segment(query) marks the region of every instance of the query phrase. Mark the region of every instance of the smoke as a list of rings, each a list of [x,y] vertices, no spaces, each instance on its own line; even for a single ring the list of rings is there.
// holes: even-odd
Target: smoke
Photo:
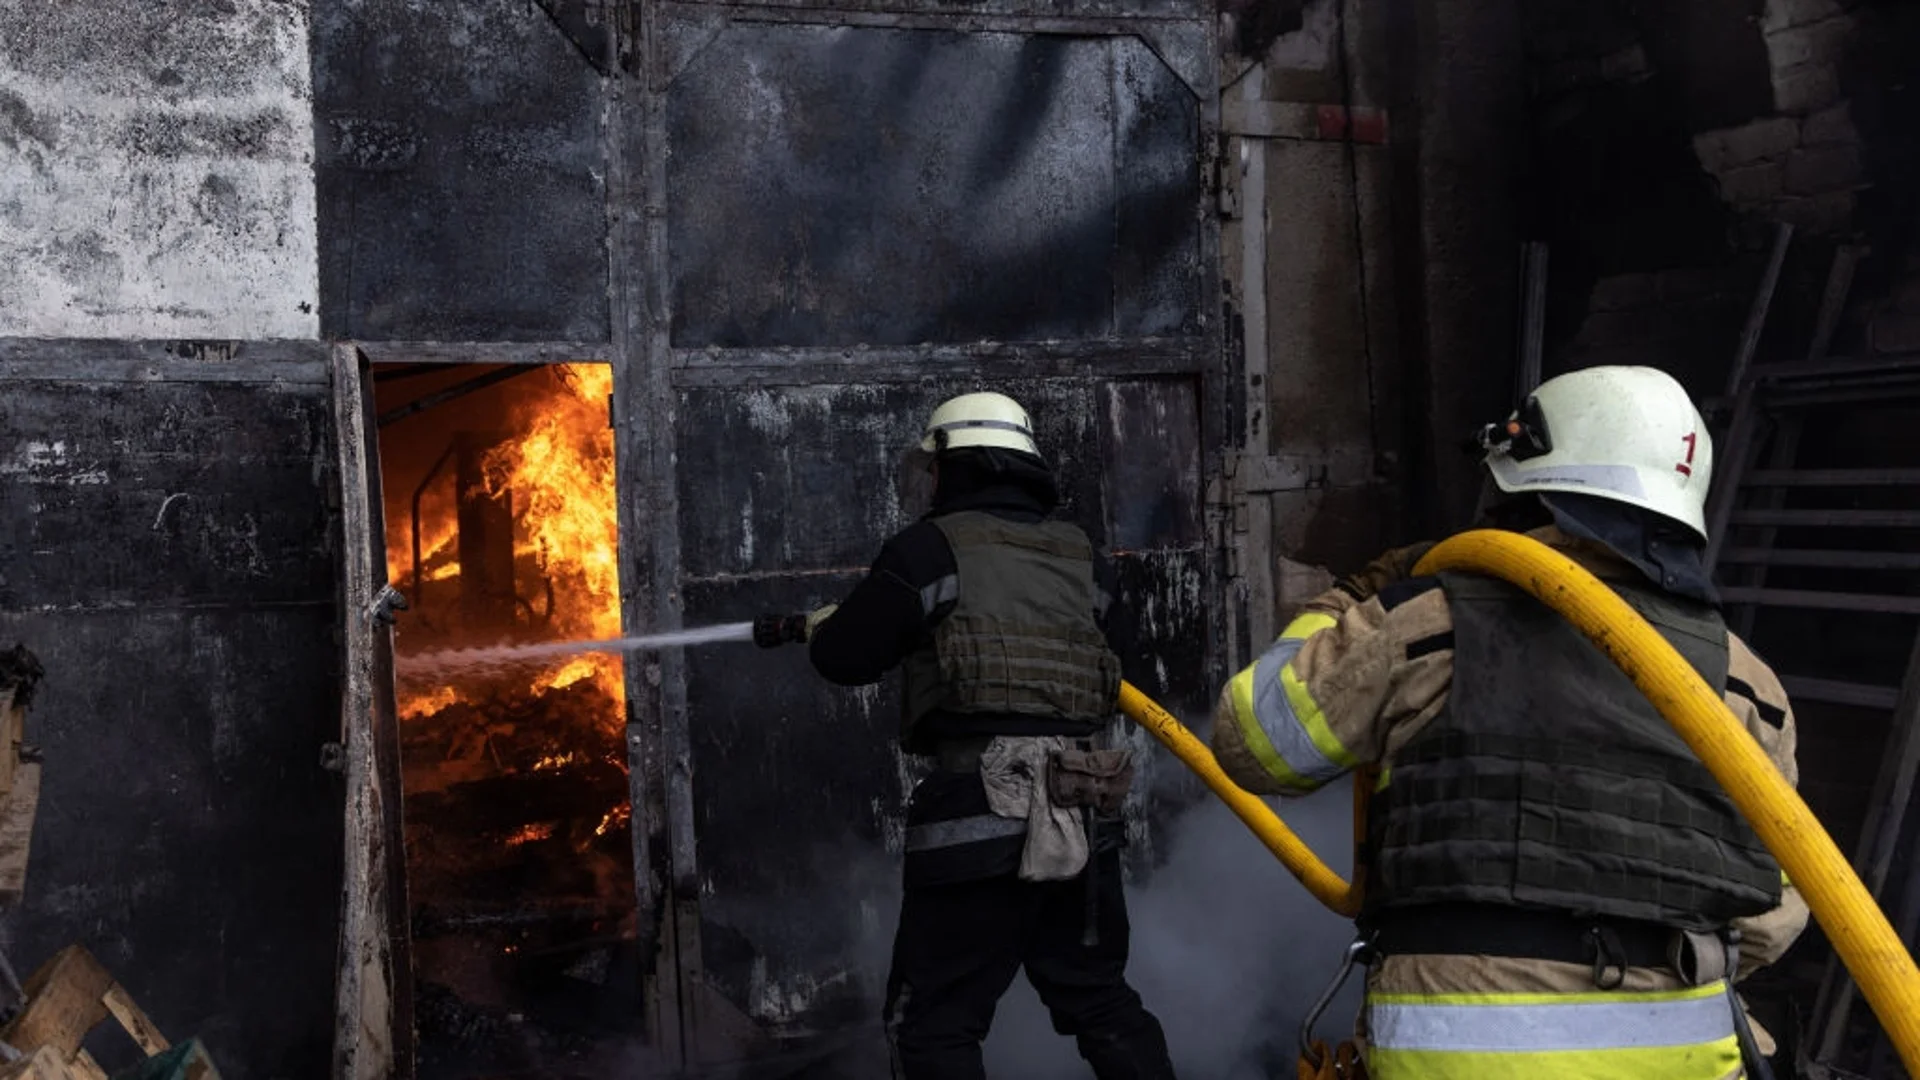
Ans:
[[[1181,1077],[1203,1080],[1258,1080],[1290,1073],[1300,1022],[1331,978],[1352,935],[1351,922],[1326,910],[1299,885],[1231,812],[1210,796],[1173,820],[1160,847],[1167,856],[1146,881],[1127,890],[1133,933],[1128,978],[1165,1029],[1174,1064]],[[1035,1080],[1082,1080],[1091,1075],[1069,1040],[1055,1034],[1045,1011],[1023,978],[1002,1000],[986,1049],[989,1074]],[[1336,784],[1312,797],[1276,805],[1284,820],[1336,870],[1346,872],[1351,860],[1351,791],[1345,784]],[[1317,1034],[1330,1040],[1349,1036],[1359,1000],[1361,976],[1358,972],[1322,1017]]]
[[[1155,744],[1141,770],[1156,807],[1181,806],[1133,851],[1155,864],[1126,890],[1132,930],[1128,978],[1165,1029],[1174,1065],[1183,1080],[1260,1080],[1292,1074],[1300,1021],[1326,987],[1352,938],[1352,924],[1316,902],[1230,811]],[[869,843],[825,845],[815,854],[818,881],[835,883],[816,894],[787,892],[765,904],[710,898],[708,915],[759,939],[777,935],[799,909],[835,921],[847,947],[838,974],[857,986],[871,1020],[817,1072],[799,1073],[809,1080],[882,1080],[887,1074],[881,1003],[899,905],[899,852],[877,850]],[[1048,1014],[1024,977],[1019,977],[999,1004],[985,1050],[988,1076],[1018,1080],[1089,1080],[1072,1039],[1055,1034]],[[1352,803],[1349,785],[1338,783],[1310,798],[1274,803],[1282,818],[1337,872],[1350,872]],[[1316,1033],[1329,1041],[1350,1036],[1364,973],[1357,972],[1322,1017]],[[769,989],[789,995],[807,988],[783,982]]]

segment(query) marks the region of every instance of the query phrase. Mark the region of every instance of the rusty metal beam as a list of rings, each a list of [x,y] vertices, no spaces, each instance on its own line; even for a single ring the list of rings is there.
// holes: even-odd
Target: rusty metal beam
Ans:
[[[1743,547],[1725,550],[1720,557],[1721,564],[1761,565],[1776,567],[1784,566],[1863,570],[1920,570],[1920,553],[1906,553],[1867,551],[1778,549],[1762,547]]]
[[[1902,596],[1765,588],[1734,587],[1721,589],[1721,597],[1728,603],[1750,603],[1773,607],[1907,614],[1920,614],[1920,596]]]
[[[1781,675],[1780,680],[1790,698],[1797,701],[1808,700],[1866,708],[1891,710],[1897,702],[1899,691],[1895,688],[1819,678]]]
[[[1349,130],[1353,144],[1384,145],[1388,142],[1388,116],[1385,110],[1366,106],[1346,107],[1339,105],[1247,100],[1230,98],[1223,102],[1221,127],[1224,134],[1253,138],[1312,141],[1348,141]]]
[[[384,427],[478,391],[505,382],[539,368],[522,366],[503,368],[427,395],[415,401],[378,415],[377,426]]]
[[[356,343],[363,354],[373,363],[438,364],[540,365],[559,363],[605,363],[611,361],[612,351],[606,343],[584,342],[527,342],[366,341]]]

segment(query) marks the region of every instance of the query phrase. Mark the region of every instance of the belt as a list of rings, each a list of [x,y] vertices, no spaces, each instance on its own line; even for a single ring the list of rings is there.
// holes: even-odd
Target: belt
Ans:
[[[1480,955],[1594,965],[1597,982],[1602,972],[1626,968],[1670,968],[1677,929],[1651,922],[1486,904],[1457,903],[1384,910],[1366,919],[1374,933],[1373,950],[1382,955]]]
[[[954,773],[978,772],[984,751],[992,741],[993,736],[981,736],[970,738],[947,739],[938,743],[933,753],[940,771]]]
[[[982,735],[973,737],[944,739],[935,745],[931,755],[936,760],[937,766],[942,772],[961,773],[977,772],[985,750],[998,735]],[[1071,745],[1083,750],[1093,749],[1093,739],[1069,739]]]

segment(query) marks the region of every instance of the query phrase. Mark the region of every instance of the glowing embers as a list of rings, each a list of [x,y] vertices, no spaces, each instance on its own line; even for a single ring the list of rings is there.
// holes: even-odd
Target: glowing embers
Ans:
[[[518,846],[529,842],[550,839],[556,830],[556,823],[547,822],[526,825],[515,831],[507,840],[508,846]]]
[[[615,448],[607,414],[612,374],[603,364],[532,369],[408,418],[382,434],[390,578],[408,593],[413,606],[395,630],[400,655],[442,648],[618,636],[620,628]],[[581,653],[510,667],[424,675],[402,667],[398,695],[410,839],[440,859],[414,860],[415,894],[464,904],[491,892],[453,883],[461,875],[489,877],[492,862],[523,864],[537,852],[565,861],[631,857],[610,824],[628,818],[621,657]],[[402,387],[412,400],[444,392],[443,386]],[[547,886],[578,876],[556,868]],[[625,886],[607,900],[630,900]]]

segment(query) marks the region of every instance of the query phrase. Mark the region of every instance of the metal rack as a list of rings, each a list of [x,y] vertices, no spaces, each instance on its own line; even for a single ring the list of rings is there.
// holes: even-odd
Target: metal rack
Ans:
[[[1813,410],[1842,404],[1856,410],[1910,405],[1920,397],[1920,354],[1837,359],[1826,355],[1863,250],[1843,247],[1835,256],[1812,341],[1803,361],[1759,365],[1737,362],[1721,411],[1726,418],[1721,481],[1708,508],[1708,569],[1718,573],[1730,627],[1744,636],[1751,634],[1758,611],[1768,608],[1920,615],[1920,597],[1870,591],[1781,587],[1768,581],[1772,571],[1788,568],[1920,574],[1920,552],[1884,538],[1863,549],[1831,537],[1842,531],[1885,537],[1881,530],[1920,528],[1920,508],[1828,509],[1793,507],[1790,496],[1796,491],[1877,492],[1900,487],[1920,492],[1920,469],[1877,465],[1868,446],[1858,467],[1799,468],[1801,438]],[[1888,736],[1855,858],[1856,869],[1881,903],[1898,902],[1901,910],[1888,912],[1909,945],[1920,928],[1920,879],[1890,883],[1920,768],[1920,634],[1916,639],[1897,685],[1881,685],[1781,672],[1781,681],[1795,702],[1824,702],[1889,712]],[[1842,1051],[1855,997],[1853,985],[1837,961],[1829,961],[1816,1004],[1809,1047],[1814,1062],[1831,1063]],[[1762,320],[1778,272],[1771,270],[1754,308]],[[1781,530],[1823,539],[1780,547]],[[1912,860],[1904,875],[1920,874],[1920,860]],[[1787,241],[1785,232],[1776,248],[1775,267]],[[1750,342],[1743,340],[1741,362],[1751,357]]]

